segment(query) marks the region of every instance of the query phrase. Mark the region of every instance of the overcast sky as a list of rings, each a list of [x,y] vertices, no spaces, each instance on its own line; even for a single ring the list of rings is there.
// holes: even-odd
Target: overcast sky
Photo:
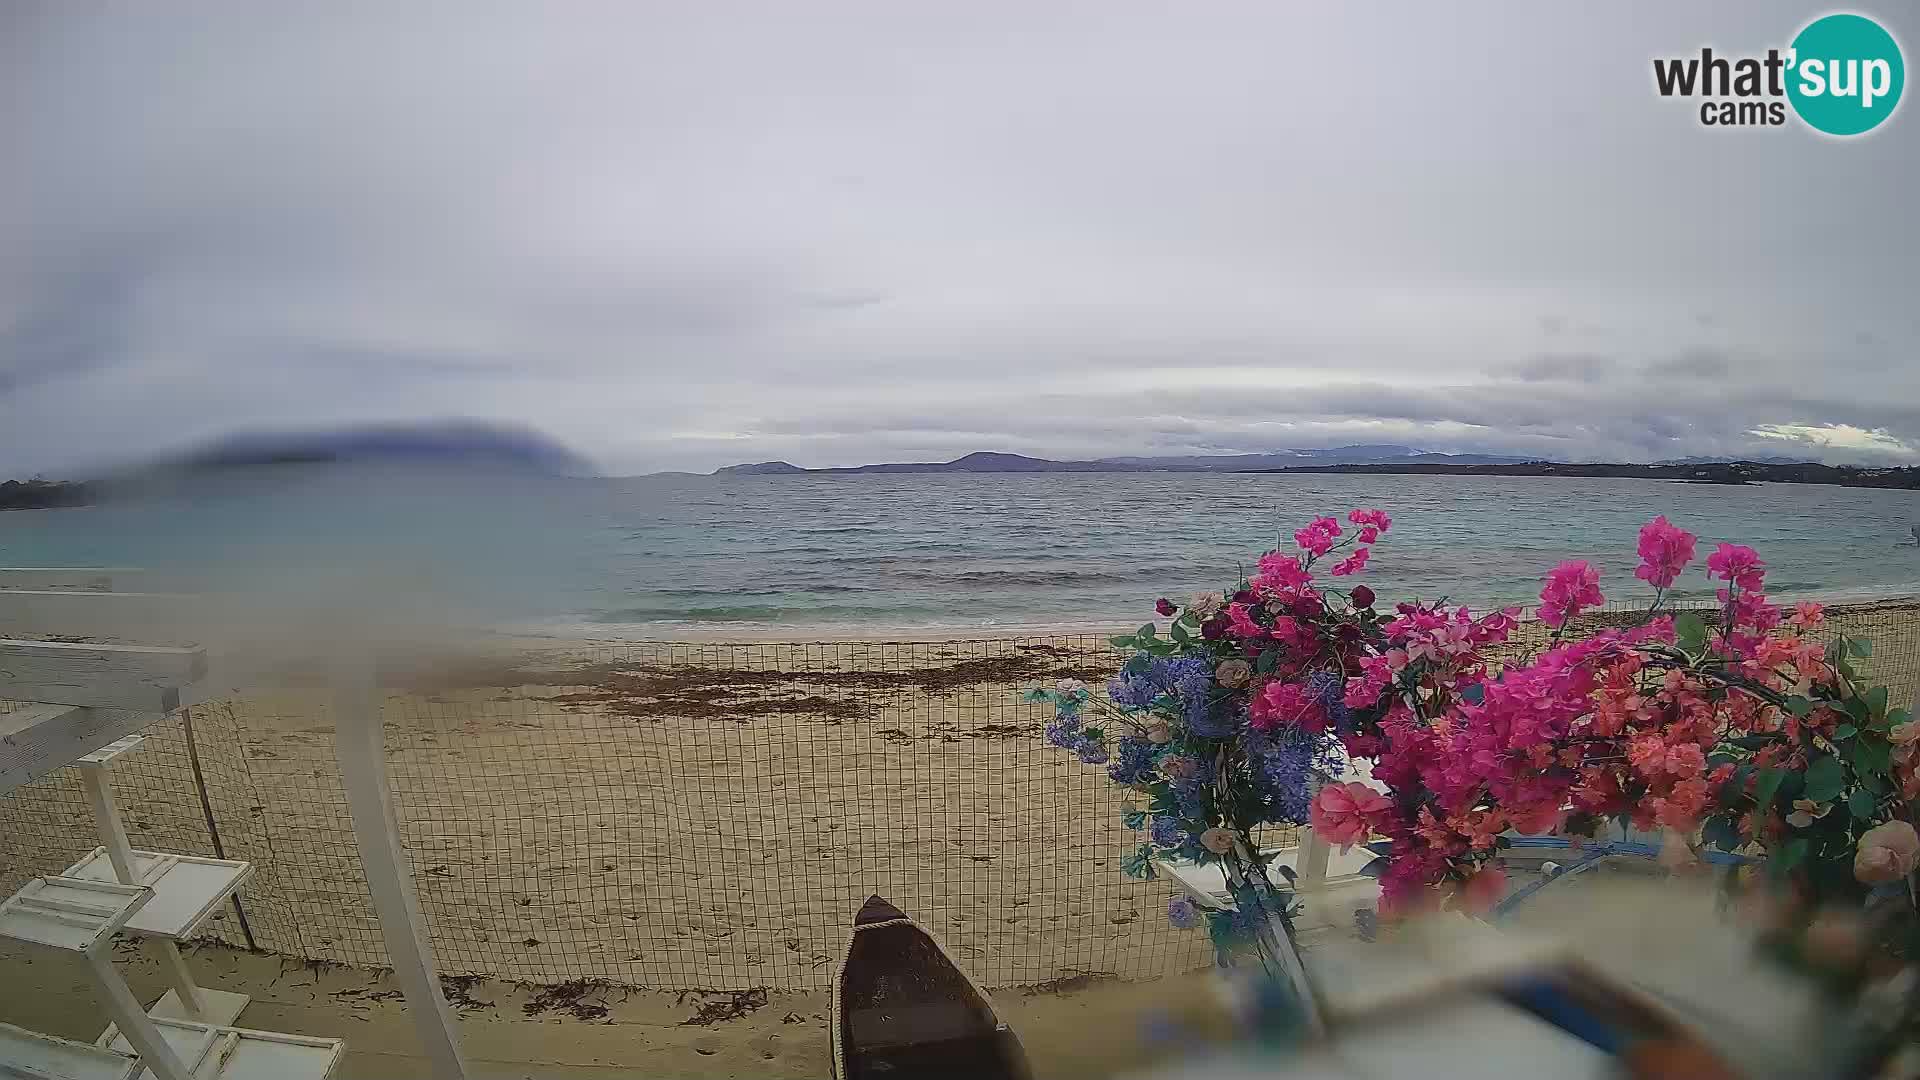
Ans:
[[[779,458],[810,466],[945,457],[982,449],[1064,456],[1261,450],[1369,441],[1598,460],[1744,452],[1920,462],[1920,121],[1910,100],[1874,135],[1840,142],[1799,127],[1715,130],[1652,90],[1651,57],[1781,47],[1821,5],[1536,4],[702,3],[669,4],[0,4],[0,474],[81,469],[246,428],[460,416],[529,423],[618,474]],[[1913,9],[1885,4],[1877,13],[1916,60]]]

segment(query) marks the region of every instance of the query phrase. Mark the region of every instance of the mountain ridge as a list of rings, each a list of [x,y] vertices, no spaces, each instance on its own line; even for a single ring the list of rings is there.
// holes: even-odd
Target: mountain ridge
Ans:
[[[1304,465],[1384,464],[1445,464],[1468,465],[1519,464],[1535,460],[1515,455],[1430,453],[1395,444],[1358,444],[1333,448],[1284,450],[1260,454],[1150,456],[1123,456],[1081,460],[1060,460],[981,450],[945,462],[897,462],[826,468],[804,468],[781,460],[726,466],[713,471],[714,476],[761,475],[831,475],[964,472],[977,473],[1206,472],[1244,472]]]

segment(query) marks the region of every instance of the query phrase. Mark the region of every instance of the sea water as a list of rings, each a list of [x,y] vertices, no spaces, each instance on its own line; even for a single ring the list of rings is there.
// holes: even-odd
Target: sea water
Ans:
[[[1478,605],[1531,601],[1545,572],[1563,559],[1593,560],[1610,600],[1648,596],[1633,574],[1637,528],[1658,513],[1701,536],[1700,561],[1718,540],[1750,543],[1763,555],[1774,595],[1841,599],[1920,594],[1920,549],[1911,543],[1920,492],[1805,485],[1714,486],[1634,479],[1302,474],[933,474],[562,479],[443,477],[405,480],[270,470],[215,489],[117,500],[97,506],[0,514],[0,563],[8,565],[119,565],[168,571],[212,588],[235,579],[296,578],[321,568],[385,577],[459,598],[464,610],[495,625],[560,634],[661,637],[696,631],[796,634],[999,631],[1018,627],[1129,627],[1151,618],[1154,599],[1225,587],[1311,516],[1370,506],[1394,518],[1364,574],[1323,584],[1367,584],[1383,598],[1446,599]],[[1695,571],[1682,590],[1705,596],[1711,585]]]

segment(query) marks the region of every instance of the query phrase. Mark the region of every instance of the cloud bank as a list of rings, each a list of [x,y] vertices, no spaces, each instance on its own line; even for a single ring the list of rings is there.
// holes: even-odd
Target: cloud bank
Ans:
[[[1920,461],[1920,220],[1910,210],[1920,151],[1910,103],[1875,135],[1845,143],[1790,129],[1714,130],[1651,91],[1651,56],[1782,44],[1811,13],[1790,4],[1695,8],[1410,5],[1321,11],[1248,3],[1160,9],[1090,4],[913,6],[878,4],[567,5],[10,5],[0,21],[0,419],[0,472],[65,471],[168,449],[234,429],[462,416],[525,422],[554,434],[616,474],[776,458],[823,466],[999,450],[1060,456],[1262,450],[1366,441],[1595,460],[1780,453],[1831,460]]]

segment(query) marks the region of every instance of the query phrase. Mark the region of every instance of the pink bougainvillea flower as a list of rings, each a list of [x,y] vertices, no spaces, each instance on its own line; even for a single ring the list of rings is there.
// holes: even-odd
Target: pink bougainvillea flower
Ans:
[[[1708,569],[1712,576],[1729,582],[1739,589],[1757,591],[1763,588],[1764,574],[1766,566],[1752,547],[1722,542],[1708,558]]]
[[[1163,617],[1171,617],[1175,615],[1178,610],[1175,604],[1170,599],[1162,597],[1156,602],[1155,609],[1158,614]]]
[[[1273,551],[1259,559],[1258,572],[1252,584],[1263,591],[1296,594],[1307,588],[1311,584],[1312,576],[1294,555]]]
[[[1794,613],[1787,620],[1794,626],[1802,628],[1814,628],[1824,623],[1824,605],[1817,602],[1803,601],[1795,604]]]
[[[1883,884],[1901,879],[1913,872],[1920,859],[1920,836],[1911,825],[1903,821],[1891,821],[1871,828],[1859,838],[1854,863],[1854,873],[1857,880],[1868,885]]]
[[[1385,512],[1377,509],[1354,509],[1349,512],[1348,521],[1361,527],[1358,539],[1361,544],[1372,544],[1390,528],[1391,520]]]
[[[1562,563],[1548,574],[1547,580],[1540,594],[1541,603],[1537,613],[1540,620],[1550,626],[1559,627],[1586,608],[1596,606],[1604,602],[1604,597],[1599,588],[1599,571],[1584,560],[1571,560]]]
[[[1333,576],[1347,576],[1364,569],[1370,555],[1371,547],[1359,546],[1346,558],[1336,563],[1330,571]]]
[[[1351,602],[1355,607],[1364,609],[1372,607],[1377,596],[1371,589],[1364,585],[1360,585],[1351,590],[1349,597]]]
[[[1696,536],[1670,523],[1662,514],[1650,521],[1640,529],[1638,550],[1642,561],[1634,575],[1660,589],[1670,588],[1694,557]]]
[[[1310,806],[1310,823],[1317,836],[1330,843],[1340,845],[1343,853],[1356,844],[1364,842],[1372,832],[1375,822],[1392,812],[1392,803],[1384,795],[1362,782],[1331,783],[1323,787]]]
[[[1271,680],[1249,702],[1249,724],[1258,731],[1269,731],[1292,728],[1311,733],[1323,732],[1327,723],[1326,713],[1319,699],[1299,683]]]
[[[1244,638],[1256,638],[1265,634],[1265,630],[1252,619],[1249,606],[1243,603],[1233,603],[1228,606],[1227,615],[1229,622],[1228,632],[1235,637]]]
[[[1330,551],[1336,539],[1342,535],[1342,529],[1337,519],[1332,517],[1318,517],[1294,534],[1297,546],[1315,556],[1325,555]]]

